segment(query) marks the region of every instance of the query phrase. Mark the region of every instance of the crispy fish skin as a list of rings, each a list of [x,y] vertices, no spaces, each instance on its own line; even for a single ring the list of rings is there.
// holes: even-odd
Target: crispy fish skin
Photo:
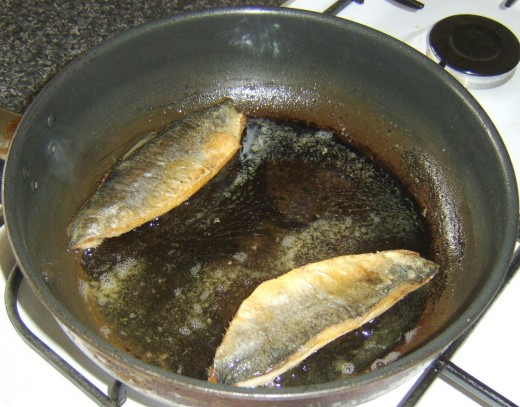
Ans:
[[[240,147],[242,134],[247,118],[237,111],[230,99],[225,99],[220,103],[176,121],[129,155],[115,166],[105,180],[74,218],[70,228],[69,249],[87,249],[99,245],[103,239],[118,236],[135,228],[167,212],[182,203],[206,184],[234,155]]]
[[[244,387],[254,387],[266,384],[298,364],[313,353],[340,336],[358,328],[381,314],[409,293],[427,283],[439,271],[436,264],[421,257],[417,253],[404,250],[396,250],[366,254],[342,256],[303,266],[274,279],[264,282],[241,304],[216,352],[213,366],[210,370],[209,382],[229,384]]]

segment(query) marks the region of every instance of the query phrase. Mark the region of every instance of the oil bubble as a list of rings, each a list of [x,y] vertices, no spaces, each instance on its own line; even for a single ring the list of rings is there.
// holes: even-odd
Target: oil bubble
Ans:
[[[350,375],[354,373],[355,371],[355,365],[351,362],[346,362],[341,365],[341,373],[345,375]]]
[[[413,340],[417,333],[418,329],[419,328],[415,328],[405,333],[405,341],[406,343],[410,343]]]
[[[242,263],[246,260],[248,256],[247,253],[243,252],[238,252],[233,255],[233,258],[239,262]]]
[[[100,332],[106,337],[108,337],[112,332],[111,328],[105,325],[101,327],[100,328]]]
[[[394,351],[387,354],[384,358],[378,359],[375,360],[371,365],[371,370],[376,370],[385,366],[394,361],[398,359],[400,355],[400,352],[398,352]]]
[[[184,326],[179,328],[179,333],[184,336],[188,336],[191,335],[192,331],[187,327]]]

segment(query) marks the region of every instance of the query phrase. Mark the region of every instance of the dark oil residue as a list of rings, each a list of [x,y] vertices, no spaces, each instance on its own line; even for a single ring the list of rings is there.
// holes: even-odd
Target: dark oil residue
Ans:
[[[249,119],[242,150],[212,181],[185,203],[159,218],[118,238],[107,239],[101,246],[84,254],[82,283],[88,301],[100,318],[101,332],[110,340],[148,362],[184,375],[205,380],[216,350],[231,319],[242,301],[262,282],[285,273],[298,266],[340,255],[403,248],[425,253],[429,246],[426,230],[417,210],[393,177],[341,142],[329,132],[293,124],[262,119]],[[369,324],[339,339],[275,381],[274,385],[295,385],[341,379],[385,363],[396,355],[391,350],[410,333],[423,307],[424,295],[420,291]]]

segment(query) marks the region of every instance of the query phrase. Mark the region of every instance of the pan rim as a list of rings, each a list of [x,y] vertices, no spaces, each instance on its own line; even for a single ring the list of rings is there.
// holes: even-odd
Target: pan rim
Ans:
[[[360,375],[346,381],[331,382],[313,386],[301,386],[279,389],[240,389],[234,386],[216,385],[168,371],[146,363],[120,350],[92,332],[75,318],[69,310],[63,307],[41,278],[36,277],[28,271],[33,268],[22,253],[31,249],[25,247],[17,225],[10,220],[15,218],[15,205],[10,198],[11,184],[6,180],[16,175],[11,173],[8,157],[3,179],[3,188],[4,216],[10,241],[15,253],[16,260],[32,289],[57,319],[75,335],[79,336],[91,346],[120,360],[130,364],[146,375],[152,375],[166,379],[174,384],[203,391],[207,394],[238,397],[297,399],[312,396],[318,397],[322,395],[368,385],[381,379],[385,375],[394,376],[417,367],[419,360],[424,362],[433,358],[471,326],[485,310],[497,291],[505,275],[498,272],[507,270],[513,253],[518,223],[517,216],[504,230],[504,242],[511,242],[509,246],[502,246],[496,257],[498,261],[495,265],[495,271],[480,292],[481,307],[464,310],[445,330],[412,352],[383,368]],[[164,18],[138,26],[113,37],[74,60],[50,81],[30,105],[19,126],[13,140],[16,145],[17,135],[22,133],[39,109],[39,102],[60,83],[62,79],[114,47],[150,30],[160,29],[163,25],[178,24],[211,16],[234,15],[273,15],[309,19],[325,24],[363,31],[370,38],[377,39],[418,60],[427,69],[444,80],[452,89],[454,94],[466,103],[487,130],[494,148],[501,159],[500,163],[507,177],[510,199],[507,203],[509,208],[508,213],[518,214],[518,192],[513,169],[505,146],[492,122],[484,111],[468,91],[446,72],[434,70],[435,63],[428,61],[425,56],[392,38],[367,27],[335,17],[307,11],[290,9],[254,6],[256,7],[233,7],[189,12]]]

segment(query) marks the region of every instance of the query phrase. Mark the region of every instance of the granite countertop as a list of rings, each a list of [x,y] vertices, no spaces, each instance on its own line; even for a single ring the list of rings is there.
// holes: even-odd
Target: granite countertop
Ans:
[[[128,28],[156,19],[185,11],[214,7],[244,5],[281,6],[283,0],[132,0],[111,2],[106,1],[84,0],[80,3],[63,0],[50,1],[34,0],[1,0],[0,5],[0,107],[22,113],[34,97],[51,78],[73,59],[104,40]]]

